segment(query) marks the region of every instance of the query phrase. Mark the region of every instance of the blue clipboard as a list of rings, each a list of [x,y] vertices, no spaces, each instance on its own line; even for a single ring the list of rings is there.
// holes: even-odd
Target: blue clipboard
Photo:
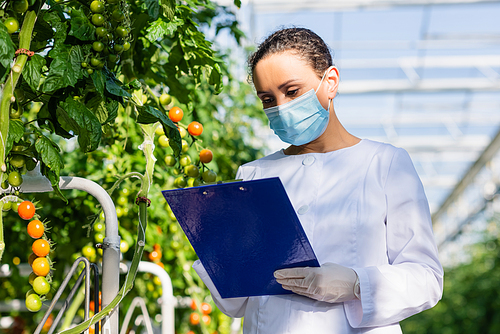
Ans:
[[[272,178],[228,183],[162,191],[179,223],[221,296],[225,298],[283,294],[291,294],[275,281],[273,274],[275,270],[294,267],[320,267],[317,259],[280,179]]]

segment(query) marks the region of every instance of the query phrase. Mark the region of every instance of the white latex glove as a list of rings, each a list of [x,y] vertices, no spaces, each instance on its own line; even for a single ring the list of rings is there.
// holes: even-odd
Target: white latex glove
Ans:
[[[310,267],[283,269],[274,272],[274,276],[284,289],[289,290],[295,293],[306,296],[310,298],[331,303],[347,301],[360,298],[359,278],[354,270],[334,263],[326,263],[319,267]]]

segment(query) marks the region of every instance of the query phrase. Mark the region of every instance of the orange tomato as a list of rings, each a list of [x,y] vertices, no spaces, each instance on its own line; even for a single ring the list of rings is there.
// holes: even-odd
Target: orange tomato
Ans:
[[[157,250],[153,250],[150,254],[149,252],[149,260],[153,262],[159,262],[161,260],[162,256],[162,255],[161,251]]]
[[[37,239],[43,236],[44,231],[44,227],[43,223],[39,220],[33,220],[28,224],[27,229],[28,234],[32,237],[32,238]]]
[[[175,106],[170,109],[168,113],[169,118],[174,122],[178,122],[182,120],[183,116],[183,110],[180,108]]]
[[[196,121],[192,121],[188,126],[188,132],[193,136],[197,136],[201,135],[203,131],[203,127],[202,124]]]
[[[196,325],[199,324],[200,320],[200,315],[197,313],[194,312],[190,314],[190,322],[192,325]]]
[[[201,312],[206,315],[211,313],[212,311],[212,307],[209,303],[203,302],[201,305]]]
[[[208,315],[203,315],[202,317],[202,321],[207,325],[209,325],[211,321],[211,317]]]
[[[213,158],[213,154],[211,150],[207,149],[202,149],[199,154],[200,162],[204,163],[208,163],[211,162]]]
[[[40,257],[44,257],[48,255],[50,251],[50,247],[49,242],[43,239],[38,239],[34,241],[32,245],[32,249],[33,253]]]
[[[34,216],[35,212],[35,207],[33,203],[29,201],[26,200],[19,204],[18,209],[18,213],[21,218],[25,220],[29,220],[30,219]]]
[[[32,266],[33,272],[38,276],[46,276],[50,271],[50,266],[47,259],[44,257],[38,257],[33,261]]]
[[[190,307],[192,310],[196,310],[197,308],[196,301],[193,299],[192,298]]]

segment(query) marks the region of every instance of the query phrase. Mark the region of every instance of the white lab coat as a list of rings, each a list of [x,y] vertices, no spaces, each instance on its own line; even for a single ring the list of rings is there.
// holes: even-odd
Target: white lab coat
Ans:
[[[438,258],[437,249],[433,235],[429,209],[422,185],[407,152],[393,146],[364,139],[354,146],[327,153],[313,153],[289,156],[280,151],[240,167],[237,177],[246,180],[274,177],[280,177],[320,263],[332,262],[354,269],[359,276],[361,293],[361,299],[340,303],[325,303],[298,295],[285,295],[222,299],[198,259],[193,266],[212,293],[213,299],[221,311],[232,317],[244,317],[244,333],[261,334],[296,334],[401,333],[401,329],[398,322],[412,315],[434,306],[442,297],[443,270]]]

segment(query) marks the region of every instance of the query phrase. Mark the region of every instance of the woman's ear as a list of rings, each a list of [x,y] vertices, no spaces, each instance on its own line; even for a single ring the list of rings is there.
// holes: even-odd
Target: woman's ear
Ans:
[[[339,82],[339,73],[338,69],[334,66],[331,66],[327,71],[325,79],[328,83],[328,99],[332,99],[336,96],[338,88]]]

